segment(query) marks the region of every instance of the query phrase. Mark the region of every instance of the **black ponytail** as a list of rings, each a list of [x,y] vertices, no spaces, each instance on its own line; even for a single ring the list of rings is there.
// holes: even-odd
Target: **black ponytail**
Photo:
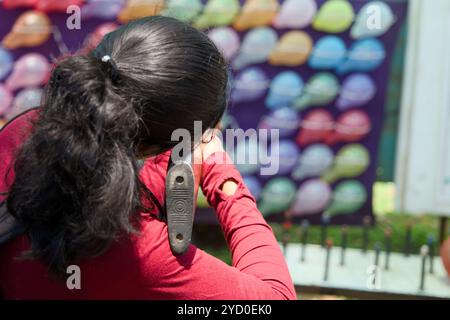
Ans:
[[[169,139],[176,128],[185,128],[192,132],[194,120],[202,120],[205,130],[214,125],[223,113],[226,105],[227,67],[218,50],[204,34],[172,18],[152,17],[135,21],[107,35],[99,46],[90,55],[68,57],[57,63],[46,90],[41,108],[31,136],[25,143],[15,161],[15,180],[11,186],[7,200],[8,209],[24,227],[31,242],[31,249],[27,256],[41,259],[53,273],[61,277],[66,276],[66,267],[81,258],[99,255],[122,235],[133,232],[138,221],[138,212],[148,210],[142,203],[148,191],[139,178],[138,158],[148,150],[164,151],[176,144]]]
[[[116,236],[119,229],[131,233],[133,213],[140,209],[139,197],[141,193],[135,154],[135,138],[138,130],[140,115],[136,113],[132,105],[116,94],[111,80],[108,75],[110,66],[93,57],[68,57],[57,64],[46,91],[45,102],[31,137],[24,146],[15,163],[16,178],[8,197],[8,207],[25,227],[32,245],[32,256],[42,258],[52,272],[62,276],[68,263],[79,257],[101,254]]]

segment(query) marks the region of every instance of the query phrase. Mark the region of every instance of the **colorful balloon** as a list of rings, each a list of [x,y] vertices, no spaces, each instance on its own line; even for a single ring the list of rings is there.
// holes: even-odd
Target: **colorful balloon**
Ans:
[[[34,7],[39,0],[3,0],[2,3],[3,7],[6,9],[11,9],[29,7]]]
[[[138,19],[149,16],[154,16],[159,14],[163,10],[164,6],[164,0],[127,0],[125,5],[118,15],[118,20],[122,23],[126,23],[130,21]]]
[[[358,39],[370,37],[377,37],[382,35],[386,33],[391,27],[395,22],[396,18],[390,6],[386,2],[382,1],[372,1],[367,3],[362,7],[357,16],[355,23],[352,28],[350,34],[354,39]]]
[[[236,30],[241,31],[247,30],[252,28],[270,25],[272,21],[276,15],[279,9],[278,0],[246,0],[246,1],[242,8],[241,12],[238,16],[236,20],[234,21],[233,26]]]
[[[7,76],[12,69],[14,60],[12,54],[7,50],[1,47],[0,48],[0,80],[1,80],[6,76]]]
[[[0,120],[0,129],[1,129],[5,126],[7,122],[1,119]]]
[[[442,245],[440,251],[440,255],[445,269],[449,277],[450,277],[450,236]]]
[[[203,7],[201,0],[168,0],[166,3],[166,7],[162,13],[162,15],[172,17],[184,22],[192,22],[200,13]]]
[[[300,146],[304,146],[312,143],[324,141],[326,137],[332,133],[334,128],[334,121],[333,117],[330,112],[323,109],[318,109],[310,112],[304,117],[300,123],[301,129],[297,138],[297,142]]]
[[[309,66],[314,69],[324,70],[325,69],[333,69],[340,65],[346,56],[347,50],[345,44],[341,38],[334,36],[324,36],[318,40],[309,59]]]
[[[303,87],[303,81],[299,75],[293,71],[285,71],[280,73],[272,80],[269,93],[265,103],[269,109],[275,109],[284,107],[289,106],[294,99],[301,94]]]
[[[342,87],[341,93],[337,101],[337,107],[341,110],[345,110],[349,108],[360,107],[365,105],[371,101],[374,97],[376,93],[377,88],[374,82],[367,74],[358,73],[350,76],[344,80]]]
[[[209,0],[204,9],[203,13],[198,17],[194,23],[194,27],[201,29],[205,29],[209,27],[218,26],[225,26],[230,24],[234,20],[240,9],[240,4],[239,0]]]
[[[37,86],[42,85],[48,80],[50,71],[50,65],[47,59],[43,55],[36,53],[29,53],[24,55],[15,62],[12,74],[10,75],[5,84],[8,89],[12,91],[16,90],[23,87]]]
[[[41,45],[48,40],[52,31],[51,22],[49,18],[45,13],[37,11],[26,11],[18,17],[11,30],[4,38],[2,41],[3,46],[8,49],[16,49],[22,47],[32,47]]]
[[[374,70],[378,68],[384,61],[386,57],[385,49],[383,45],[379,40],[375,39],[366,39],[355,42],[350,49],[347,57],[345,61],[337,67],[336,72],[339,74],[345,74],[354,71],[369,72]]]
[[[359,144],[349,144],[342,148],[338,153],[335,159],[334,165],[322,176],[322,180],[323,180],[331,184],[340,179],[345,178],[352,178],[357,177],[364,173],[369,166],[370,162],[370,156],[368,151],[363,145]]]
[[[208,34],[209,38],[212,40],[222,53],[226,60],[230,61],[235,55],[239,50],[240,44],[240,40],[238,34],[232,28],[226,27],[222,27],[211,30]]]
[[[100,25],[90,34],[87,37],[84,43],[83,47],[83,51],[85,52],[89,52],[99,45],[105,35],[116,30],[119,26],[118,24],[110,22],[108,22]]]
[[[295,133],[299,127],[300,118],[299,114],[290,108],[286,107],[272,110],[268,115],[264,115],[261,119],[257,127],[260,129],[274,130],[273,129],[279,130],[279,137],[282,138],[287,137]]]
[[[260,196],[262,188],[260,183],[258,179],[252,176],[248,176],[243,178],[244,179],[244,183],[247,187],[255,199],[258,200]]]
[[[263,145],[258,143],[257,138],[253,139],[246,139],[237,143],[234,153],[230,155],[235,165],[239,172],[243,175],[251,175],[257,172],[260,167],[260,154],[266,154],[265,149]]]
[[[284,175],[290,173],[296,165],[300,154],[300,150],[297,145],[293,142],[289,140],[282,140],[278,143],[272,142],[271,147],[269,150],[269,156],[272,161],[271,166],[276,161],[278,165],[278,170],[277,175]]]
[[[247,33],[245,37],[241,46],[239,54],[235,60],[234,60],[232,65],[234,69],[240,69],[251,64],[255,64],[265,62],[268,58],[276,46],[278,40],[278,36],[274,30],[270,28],[264,27],[261,27],[253,29]]]
[[[276,17],[273,22],[274,27],[279,28],[300,29],[306,27],[310,25],[317,11],[317,5],[315,0],[286,0],[283,4],[279,13]]]
[[[305,149],[302,153],[299,159],[297,168],[293,172],[291,176],[296,180],[301,180],[310,177],[319,176],[327,170],[333,163],[334,159],[334,155],[332,150],[327,146],[323,144],[313,144]]]
[[[261,68],[257,67],[252,67],[242,71],[237,75],[233,85],[233,90],[231,94],[231,100],[235,103],[258,100],[263,97],[269,85],[269,79]]]
[[[372,128],[371,121],[366,112],[359,110],[351,110],[342,114],[338,119],[335,124],[335,128],[334,132],[330,134],[325,138],[325,142],[330,145],[340,142],[354,142],[359,141],[368,135]]]
[[[125,0],[91,0],[90,2],[84,5],[81,9],[81,15],[83,19],[99,18],[104,19],[113,19],[117,17],[117,16],[124,6]]]
[[[323,4],[314,20],[312,25],[314,29],[325,32],[332,33],[340,33],[346,30],[350,27],[353,22],[355,14],[352,5],[346,0],[329,0]]]
[[[44,12],[61,12],[66,13],[69,6],[74,5],[80,7],[81,7],[84,2],[84,0],[57,0],[59,1],[51,0],[38,0],[35,6],[35,9]]]
[[[338,94],[340,90],[340,85],[338,80],[336,76],[330,73],[326,72],[320,72],[311,77],[305,86],[303,92],[293,103],[293,108],[296,110],[304,110],[310,107],[317,106],[324,106],[330,103],[335,99]]]
[[[333,216],[345,214],[351,214],[355,213],[362,208],[367,200],[367,193],[363,185],[359,182],[355,180],[350,180],[339,183],[336,187],[334,192],[332,196],[332,201],[329,207],[325,210],[324,214],[331,217]]]
[[[328,205],[331,199],[331,190],[330,186],[326,183],[318,179],[315,179],[304,182],[300,187],[296,195],[296,197],[292,206],[292,212],[294,216],[306,216],[316,214],[322,212]]]
[[[272,179],[267,182],[262,191],[261,195],[261,199],[258,207],[263,215],[266,217],[273,214],[282,212],[288,210],[295,196],[296,190],[295,184],[291,180],[287,178],[281,177],[277,177]]]
[[[12,94],[4,85],[0,84],[0,116],[3,116],[5,113],[9,108],[10,107],[13,100],[13,96]]]
[[[10,120],[16,116],[30,109],[35,107],[39,107],[41,103],[41,99],[43,94],[43,90],[39,88],[27,88],[22,90],[18,93],[14,99],[12,107],[7,111],[6,116],[7,119]]]
[[[205,195],[204,194],[201,188],[198,189],[197,198],[197,207],[200,208],[206,208],[210,207]]]
[[[305,63],[310,55],[312,50],[313,41],[309,35],[305,32],[301,31],[292,31],[286,33],[280,40],[278,44],[274,50],[271,54],[269,58],[269,63],[276,66],[285,66],[292,67],[301,65]]]

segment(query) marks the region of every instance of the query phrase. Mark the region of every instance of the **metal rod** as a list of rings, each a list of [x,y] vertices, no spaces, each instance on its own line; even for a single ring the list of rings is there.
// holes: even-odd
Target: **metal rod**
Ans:
[[[348,226],[344,225],[342,228],[341,235],[341,254],[340,265],[343,266],[345,265],[345,255],[347,246],[348,238]]]
[[[427,245],[423,245],[421,248],[422,264],[421,270],[420,287],[419,286],[420,291],[424,291],[425,287],[425,283],[426,265],[426,260],[429,253],[429,248]]]
[[[324,277],[324,281],[328,281],[329,275],[329,271],[330,259],[331,249],[333,245],[333,243],[331,239],[328,239],[326,242],[326,253],[325,266]]]

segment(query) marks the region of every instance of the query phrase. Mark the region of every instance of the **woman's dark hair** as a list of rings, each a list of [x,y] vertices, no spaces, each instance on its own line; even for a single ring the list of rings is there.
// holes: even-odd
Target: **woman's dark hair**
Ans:
[[[171,140],[171,133],[178,128],[188,129],[194,138],[194,121],[202,120],[203,131],[216,125],[224,112],[227,102],[227,67],[223,57],[205,34],[175,19],[156,16],[134,21],[107,35],[92,53],[64,58],[56,64],[46,89],[39,115],[30,138],[25,142],[15,161],[15,179],[8,194],[7,205],[9,210],[25,228],[31,244],[31,249],[27,256],[41,259],[52,273],[62,277],[66,276],[66,267],[81,258],[99,255],[123,234],[135,232],[140,212],[147,210],[143,204],[148,192],[139,178],[138,158],[148,151],[157,149],[158,153],[169,149],[177,143]]]

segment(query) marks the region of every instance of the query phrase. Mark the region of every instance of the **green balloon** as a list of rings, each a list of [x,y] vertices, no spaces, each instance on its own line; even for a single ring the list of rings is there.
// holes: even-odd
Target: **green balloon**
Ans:
[[[357,39],[369,38],[374,37],[378,37],[386,33],[395,22],[396,18],[392,10],[388,4],[382,1],[371,1],[363,6],[360,10],[353,25],[350,33],[352,38]],[[374,20],[373,15],[374,11],[378,13],[379,23],[376,27],[373,27]]]
[[[310,107],[315,106],[322,106],[326,105],[330,103],[335,99],[338,94],[340,90],[340,85],[338,80],[336,76],[328,72],[320,72],[311,77],[305,86],[302,94],[295,100],[293,104],[293,108],[297,110],[304,110]]]
[[[259,205],[259,209],[264,216],[266,216],[277,213],[280,213],[290,208],[291,204],[295,197],[296,191],[296,186],[290,179],[282,177],[283,178],[273,178],[265,185],[263,190],[261,194],[261,201]]]
[[[203,6],[201,0],[167,0],[165,10],[160,14],[165,16],[172,17],[184,22],[191,22],[201,11]]]
[[[332,197],[332,201],[329,207],[325,210],[324,214],[330,216],[340,215],[347,214],[352,214],[356,212],[362,208],[367,199],[367,193],[363,185],[359,182],[355,180],[350,180],[339,183],[336,187]]]
[[[206,208],[210,207],[208,202],[201,188],[198,189],[197,200],[197,207],[200,208]]]
[[[201,16],[198,17],[194,24],[195,27],[201,29],[205,29],[212,26],[225,26],[230,24],[234,19],[239,12],[240,8],[240,4],[239,0],[210,0],[204,8],[204,11]]]
[[[360,175],[366,171],[370,163],[370,157],[369,153],[365,147],[360,144],[349,144],[342,148],[336,156],[334,165],[322,176],[322,180],[330,184],[342,178],[352,178],[356,177]]]
[[[351,25],[355,17],[355,13],[351,4],[346,0],[328,0],[320,9],[312,25],[314,29],[325,32],[334,33],[340,33],[348,29]]]

